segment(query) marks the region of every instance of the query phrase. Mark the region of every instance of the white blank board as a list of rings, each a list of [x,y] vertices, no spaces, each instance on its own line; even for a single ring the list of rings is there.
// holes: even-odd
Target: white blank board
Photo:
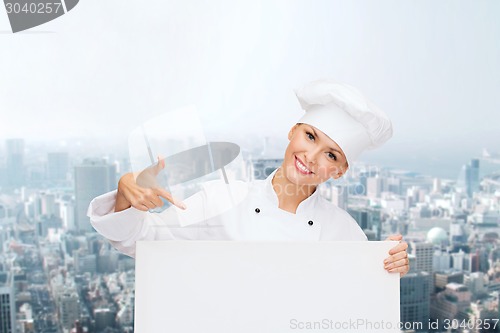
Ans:
[[[327,331],[356,332],[398,332],[399,314],[399,273],[387,273],[383,266],[383,261],[388,255],[388,250],[398,243],[392,241],[370,242],[247,242],[225,241],[143,241],[137,243],[136,258],[135,333],[165,332],[170,333],[240,333],[323,332]]]

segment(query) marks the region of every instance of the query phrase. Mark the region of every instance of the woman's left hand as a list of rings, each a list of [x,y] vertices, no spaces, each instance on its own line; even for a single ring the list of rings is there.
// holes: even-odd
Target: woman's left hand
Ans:
[[[408,273],[409,269],[409,261],[407,252],[408,244],[404,241],[402,241],[403,235],[397,234],[389,236],[386,240],[391,241],[400,241],[400,243],[394,247],[389,251],[390,256],[384,260],[384,268],[389,272],[399,272],[401,277]]]

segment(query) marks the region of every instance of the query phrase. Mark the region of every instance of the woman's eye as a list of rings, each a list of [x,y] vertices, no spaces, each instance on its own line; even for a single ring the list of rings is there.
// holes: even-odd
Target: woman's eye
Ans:
[[[328,157],[331,159],[336,160],[336,156],[332,153],[328,153]]]
[[[307,137],[311,140],[314,140],[314,135],[309,132],[306,132]]]

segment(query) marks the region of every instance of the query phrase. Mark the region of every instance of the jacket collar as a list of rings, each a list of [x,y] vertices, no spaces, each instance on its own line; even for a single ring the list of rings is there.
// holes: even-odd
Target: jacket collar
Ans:
[[[266,178],[265,183],[264,189],[265,195],[271,202],[277,206],[279,203],[277,195],[272,185],[272,180],[275,174],[279,168],[277,168]],[[303,212],[303,210],[308,210],[314,208],[317,201],[320,197],[318,187],[309,197],[308,197],[301,202],[297,207],[296,214]]]

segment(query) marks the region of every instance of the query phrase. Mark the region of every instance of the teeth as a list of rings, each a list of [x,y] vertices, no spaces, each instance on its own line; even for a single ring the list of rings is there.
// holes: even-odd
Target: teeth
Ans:
[[[296,164],[298,167],[298,168],[307,173],[311,173],[311,171],[304,166],[297,158],[296,160]]]

